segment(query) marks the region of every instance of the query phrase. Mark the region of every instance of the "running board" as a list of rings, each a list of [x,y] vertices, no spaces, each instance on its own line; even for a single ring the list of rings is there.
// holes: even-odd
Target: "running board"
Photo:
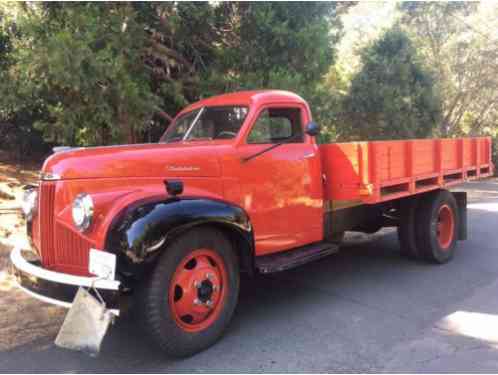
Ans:
[[[296,267],[301,265],[321,258],[334,253],[338,252],[339,248],[337,244],[326,242],[321,242],[314,244],[305,246],[286,251],[268,255],[256,257],[255,262],[256,267],[259,271],[259,272],[264,274],[282,271]]]

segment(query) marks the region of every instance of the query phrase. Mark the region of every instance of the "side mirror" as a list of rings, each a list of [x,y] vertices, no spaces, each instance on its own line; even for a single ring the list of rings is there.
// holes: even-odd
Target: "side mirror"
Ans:
[[[310,136],[317,136],[320,132],[320,127],[317,123],[313,122],[311,122],[306,125],[305,130],[306,134]]]

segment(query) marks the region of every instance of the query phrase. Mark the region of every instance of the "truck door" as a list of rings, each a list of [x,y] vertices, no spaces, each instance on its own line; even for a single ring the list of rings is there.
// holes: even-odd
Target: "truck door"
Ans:
[[[295,106],[269,106],[261,109],[246,136],[245,142],[239,146],[239,155],[241,159],[239,180],[241,188],[243,206],[250,216],[255,235],[256,255],[267,254],[323,240],[322,205],[322,187],[320,157],[317,146],[308,135],[304,134],[305,107]]]

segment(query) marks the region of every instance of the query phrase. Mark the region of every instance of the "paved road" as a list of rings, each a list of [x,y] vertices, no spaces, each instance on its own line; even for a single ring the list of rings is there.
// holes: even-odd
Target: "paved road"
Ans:
[[[371,237],[357,236],[349,239],[342,252],[325,260],[283,273],[251,280],[243,280],[240,301],[233,321],[224,339],[209,350],[185,360],[169,360],[143,341],[132,321],[119,322],[105,339],[101,356],[96,358],[56,348],[52,343],[64,314],[63,310],[30,300],[11,288],[4,272],[0,284],[0,371],[109,372],[205,372],[209,371],[294,372],[357,372],[381,371],[386,372],[453,372],[498,371],[498,180],[465,185],[473,195],[469,211],[470,239],[459,246],[456,258],[449,264],[442,266],[429,265],[400,258],[395,232],[386,231]]]

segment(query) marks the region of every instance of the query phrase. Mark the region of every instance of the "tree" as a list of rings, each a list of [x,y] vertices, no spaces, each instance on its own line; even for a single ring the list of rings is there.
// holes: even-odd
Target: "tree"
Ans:
[[[32,103],[44,113],[35,122],[48,139],[70,145],[88,145],[140,140],[155,125],[160,131],[179,109],[200,98],[229,91],[258,88],[278,88],[296,91],[312,101],[316,99],[321,79],[335,59],[335,45],[341,34],[340,14],[353,3],[250,3],[228,2],[214,3],[186,2],[140,3],[21,3],[16,5],[18,12],[15,22],[16,33],[11,33],[12,50],[9,54],[13,62],[7,70],[7,82],[14,90],[0,83],[0,91],[12,91],[13,104]]]
[[[84,145],[106,143],[106,139],[111,138],[121,141],[134,142],[139,129],[155,110],[157,100],[150,87],[148,74],[142,62],[141,51],[147,39],[142,26],[137,22],[135,13],[129,5],[112,3],[102,4],[93,3],[69,4],[58,3],[46,4],[22,4],[15,24],[21,35],[13,41],[13,58],[15,62],[9,69],[9,81],[18,84],[16,91],[18,102],[38,102],[47,115],[37,121],[36,126],[43,131],[49,140],[72,145],[80,144]]]
[[[430,74],[424,69],[419,56],[410,39],[397,25],[388,30],[378,39],[361,51],[361,58],[362,68],[352,79],[350,90],[344,100],[344,118],[347,125],[338,135],[343,139],[347,138],[358,139],[396,139],[428,137],[439,122],[440,116],[440,100],[434,88],[434,83]]]
[[[226,26],[232,36],[227,38],[227,44],[220,50],[213,69],[203,75],[204,91],[207,95],[245,89],[281,89],[293,91],[306,98],[313,105],[319,101],[321,92],[319,86],[336,58],[336,46],[342,35],[342,23],[339,17],[355,3],[326,3],[314,2],[298,3],[286,2],[248,3],[227,2],[221,4],[217,12],[223,14]]]
[[[498,41],[496,37],[496,20],[498,16],[498,6],[494,3],[450,2],[406,2],[399,5],[405,28],[414,39],[422,55],[433,69],[438,89],[442,96],[443,114],[438,133],[444,136],[472,134],[494,134],[498,117]]]
[[[11,80],[9,72],[15,63],[13,56],[13,40],[18,35],[13,22],[7,5],[0,4],[0,138],[2,141],[0,147],[6,151],[19,162],[30,156],[44,154],[49,150],[47,146],[43,141],[41,132],[33,128],[34,121],[41,118],[43,111],[40,111],[40,107],[37,103],[17,100],[16,93],[20,83]]]

